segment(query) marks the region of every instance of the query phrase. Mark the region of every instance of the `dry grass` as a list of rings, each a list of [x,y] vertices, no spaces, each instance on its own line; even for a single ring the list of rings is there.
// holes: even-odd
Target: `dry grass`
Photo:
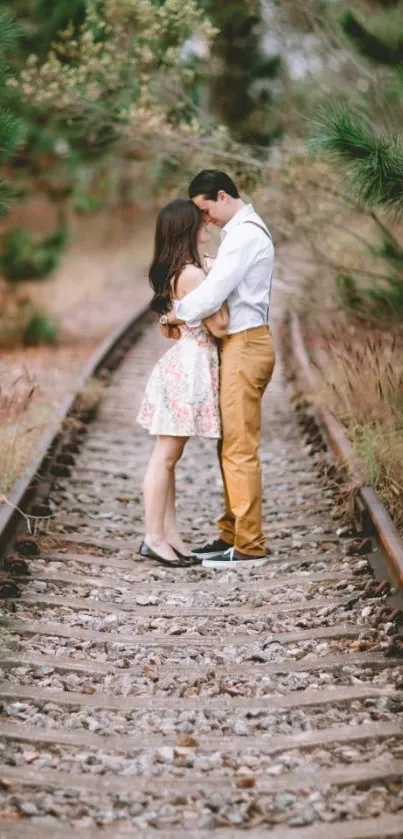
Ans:
[[[22,345],[28,324],[33,313],[33,306],[26,294],[7,287],[3,282],[0,286],[0,348],[7,348]]]
[[[0,505],[2,496],[6,496],[14,482],[21,476],[25,468],[33,456],[38,442],[46,428],[52,427],[56,429],[58,422],[58,415],[56,403],[45,400],[40,385],[34,380],[26,367],[11,371],[8,376],[3,373],[0,389]]]
[[[26,462],[26,450],[31,448],[31,437],[33,429],[29,428],[29,418],[31,410],[37,391],[37,386],[27,370],[23,369],[16,378],[10,375],[8,379],[4,376],[0,389],[0,493],[6,492],[21,470],[21,464]]]
[[[403,328],[398,326],[387,332],[374,327],[359,325],[349,326],[341,314],[321,338],[320,347],[315,346],[310,335],[311,349],[321,376],[321,397],[343,424],[363,466],[365,481],[374,486],[386,503],[398,527],[403,530]]]
[[[79,394],[76,401],[76,408],[79,413],[86,413],[95,411],[99,404],[105,393],[105,386],[103,382],[95,378],[91,378],[85,383],[84,387]]]

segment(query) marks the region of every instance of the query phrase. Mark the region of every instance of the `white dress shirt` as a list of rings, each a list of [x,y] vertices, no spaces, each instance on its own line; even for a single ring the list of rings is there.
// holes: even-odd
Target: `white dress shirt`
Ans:
[[[218,311],[225,300],[228,304],[229,314],[228,335],[263,325],[268,323],[270,295],[274,258],[274,247],[265,224],[255,211],[252,205],[248,204],[241,208],[224,227],[221,232],[221,243],[213,267],[204,281],[176,304],[175,309],[177,317],[191,326],[197,326],[204,319]]]

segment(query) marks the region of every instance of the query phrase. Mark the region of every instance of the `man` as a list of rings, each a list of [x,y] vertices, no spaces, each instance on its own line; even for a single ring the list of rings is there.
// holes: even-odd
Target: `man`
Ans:
[[[251,205],[242,200],[235,184],[226,173],[216,170],[203,170],[192,181],[189,188],[189,196],[204,214],[207,223],[211,222],[221,228],[221,244],[214,264],[205,281],[176,305],[176,312],[170,312],[164,319],[170,326],[184,321],[193,326],[219,309],[224,301],[228,302],[229,314],[228,335],[222,340],[221,359],[220,404],[222,420],[221,468],[223,476],[226,511],[219,521],[220,538],[194,551],[203,561],[203,566],[213,568],[256,565],[264,563],[266,558],[265,537],[262,531],[261,469],[259,458],[261,415],[261,400],[274,368],[275,356],[268,320],[270,292],[274,257],[274,247],[267,227]]]

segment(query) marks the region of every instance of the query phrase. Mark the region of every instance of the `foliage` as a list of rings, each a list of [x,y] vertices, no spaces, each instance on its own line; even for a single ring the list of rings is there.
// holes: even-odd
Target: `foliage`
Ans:
[[[210,40],[214,31],[195,0],[167,0],[163,3],[150,0],[88,0],[83,24],[76,28],[70,23],[44,61],[33,53],[21,75],[21,94],[42,112],[53,112],[56,126],[63,125],[63,137],[68,144],[90,156],[102,156],[120,141],[123,128],[129,129],[130,141],[141,139],[147,129],[159,129],[172,111],[185,82],[191,72],[181,64],[180,55],[185,39],[197,35]]]
[[[40,337],[42,343],[52,343],[56,340],[57,325],[48,314],[39,310],[26,294],[21,294],[17,288],[11,287],[0,289],[0,348],[9,348],[17,346],[37,344]]]
[[[393,11],[389,10],[370,17],[367,26],[361,22],[355,13],[348,9],[344,13],[341,18],[341,26],[343,31],[351,40],[360,54],[374,63],[393,66],[403,63],[403,16],[401,8],[396,7]]]
[[[268,57],[263,54],[260,41],[260,4],[255,0],[247,4],[240,0],[224,3],[220,0],[208,0],[207,8],[213,22],[217,25],[219,32],[213,44],[212,55],[218,65],[211,75],[210,84],[212,96],[212,106],[220,118],[229,128],[233,137],[240,142],[262,145],[266,144],[281,132],[273,114],[272,97],[267,82],[277,77],[280,67],[281,59],[279,55]]]
[[[320,108],[312,125],[314,136],[311,146],[312,150],[323,151],[334,162],[345,164],[350,177],[349,186],[358,199],[370,207],[381,206],[399,213],[403,211],[403,136],[387,136],[383,133],[377,133],[368,116],[353,113],[350,107],[343,103],[333,102]]]
[[[6,279],[13,282],[47,277],[56,268],[59,263],[62,252],[68,239],[68,229],[62,225],[56,232],[37,242],[34,237],[27,231],[19,227],[10,228],[3,237],[2,251],[0,255],[0,266]]]
[[[20,33],[17,25],[12,15],[4,9],[0,14],[0,166],[4,166],[14,155],[24,139],[25,127],[23,120],[12,111],[17,97],[12,95],[7,83],[12,79],[8,61],[10,53],[15,49]],[[6,213],[14,191],[4,177],[0,182],[0,216]]]
[[[353,43],[359,55],[370,61],[374,68],[371,80],[365,84],[366,95],[361,95],[355,105],[346,99],[331,98],[319,108],[312,125],[311,149],[344,168],[347,178],[349,196],[374,217],[381,235],[381,245],[368,248],[385,262],[386,271],[381,282],[373,280],[371,287],[364,287],[349,273],[342,272],[337,279],[337,287],[342,303],[362,317],[403,319],[403,247],[376,214],[378,210],[398,218],[403,213],[403,136],[400,131],[399,118],[403,112],[403,90],[400,65],[403,60],[403,14],[400,4],[383,4],[380,12],[367,16],[364,24],[360,19],[360,8],[357,13],[345,9],[340,20],[341,29]]]
[[[23,342],[25,346],[37,346],[41,344],[54,344],[57,337],[57,325],[53,318],[48,314],[35,311],[31,316],[26,326],[23,338]]]
[[[43,191],[61,205],[79,191],[83,174],[90,170],[102,179],[105,175],[104,166],[114,167],[119,160],[132,159],[144,154],[165,154],[165,135],[171,137],[182,121],[198,136],[201,127],[194,121],[195,105],[191,100],[190,90],[197,73],[197,64],[184,60],[183,49],[187,39],[199,38],[206,45],[213,37],[215,31],[205,17],[202,0],[68,0],[29,0],[25,3],[16,0],[12,7],[18,19],[22,36],[15,41],[16,24],[10,12],[4,13],[13,26],[14,38],[12,44],[6,28],[2,37],[10,46],[13,71],[0,93],[15,103],[13,118],[19,115],[26,127],[24,145],[14,143],[9,165],[9,176],[23,194],[31,189]]]
[[[56,41],[60,32],[64,31],[71,23],[75,29],[85,21],[86,0],[55,0],[49,4],[49,0],[34,0],[32,11],[32,34],[26,36],[26,45],[30,52],[39,52],[46,56],[52,43]]]
[[[382,283],[374,283],[369,287],[363,287],[349,274],[339,274],[336,278],[336,284],[339,295],[340,301],[344,307],[365,320],[389,320],[398,319],[403,320],[403,283],[402,276],[392,275],[385,277]]]

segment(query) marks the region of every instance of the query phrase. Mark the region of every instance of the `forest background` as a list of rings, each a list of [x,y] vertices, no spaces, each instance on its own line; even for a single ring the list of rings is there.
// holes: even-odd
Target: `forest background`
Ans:
[[[185,193],[189,177],[201,168],[215,166],[230,172],[267,220],[277,245],[276,282],[281,285],[288,307],[299,311],[320,382],[319,395],[341,420],[363,465],[364,478],[379,490],[399,527],[403,529],[403,143],[401,132],[403,109],[403,10],[401,0],[304,0],[136,0],[14,0],[0,7],[0,378],[0,492],[5,494],[28,460],[44,427],[56,421],[60,398],[72,388],[81,365],[101,337],[147,299],[146,269],[156,208],[168,198]]]

